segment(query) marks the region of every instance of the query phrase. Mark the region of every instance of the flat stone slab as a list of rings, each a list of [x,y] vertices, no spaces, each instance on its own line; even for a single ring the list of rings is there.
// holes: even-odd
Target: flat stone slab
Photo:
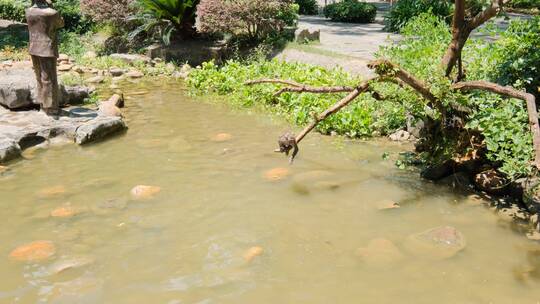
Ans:
[[[64,112],[66,114],[56,119],[50,117],[39,111],[10,111],[0,107],[0,164],[20,157],[23,150],[47,141],[55,137],[62,136],[69,139],[78,144],[81,145],[101,140],[128,129],[122,117],[99,116],[96,111],[85,108],[71,108]]]

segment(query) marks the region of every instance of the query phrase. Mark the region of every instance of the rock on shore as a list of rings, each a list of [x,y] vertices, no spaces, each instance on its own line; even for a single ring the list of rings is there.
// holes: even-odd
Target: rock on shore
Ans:
[[[0,105],[10,109],[22,109],[34,107],[36,105],[35,96],[35,92],[36,84],[34,72],[28,68],[23,69],[13,69],[4,71],[0,71]],[[61,105],[70,104],[81,104],[85,98],[88,98],[92,92],[92,88],[80,87],[79,86],[71,87],[60,85]]]
[[[99,116],[95,111],[84,108],[72,108],[64,115],[57,119],[52,118],[41,112],[35,111],[22,111],[14,112],[0,109],[0,164],[15,159],[21,156],[23,150],[43,143],[54,138],[64,137],[80,145],[85,144],[103,139],[127,129],[127,126],[121,117],[109,117]]]

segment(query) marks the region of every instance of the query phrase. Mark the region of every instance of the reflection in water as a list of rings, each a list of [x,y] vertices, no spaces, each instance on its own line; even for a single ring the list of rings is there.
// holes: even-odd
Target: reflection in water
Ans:
[[[0,303],[11,303],[374,303],[536,303],[540,301],[538,273],[540,248],[498,224],[498,218],[465,196],[418,179],[417,174],[399,170],[380,156],[385,152],[396,153],[403,148],[382,142],[343,141],[313,134],[303,142],[302,153],[291,167],[283,155],[273,153],[278,135],[288,128],[282,123],[261,115],[237,112],[220,105],[191,101],[177,84],[146,83],[148,94],[132,96],[124,112],[130,128],[127,133],[113,140],[85,147],[69,145],[55,146],[35,154],[33,159],[16,163],[0,175],[0,217],[2,221],[0,232]],[[45,261],[21,262],[8,258],[14,248],[38,240],[54,242],[55,255]],[[156,186],[160,189],[144,199],[135,199],[131,190],[138,185]],[[455,227],[461,234],[445,228],[432,235],[417,237],[420,245],[411,244],[409,239],[434,227]],[[456,248],[449,237],[462,235],[467,243]]]

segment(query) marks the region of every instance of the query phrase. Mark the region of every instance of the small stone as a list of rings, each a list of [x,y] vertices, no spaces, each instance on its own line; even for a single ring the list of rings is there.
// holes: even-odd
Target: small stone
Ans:
[[[389,240],[382,238],[378,238],[370,240],[370,241],[366,247],[360,248],[356,250],[356,255],[362,258],[363,261],[371,265],[378,266],[382,266],[402,260],[404,256],[400,250]]]
[[[57,274],[61,273],[67,270],[75,268],[80,268],[88,265],[94,262],[93,258],[85,256],[78,257],[72,257],[64,258],[54,263],[48,267],[48,271],[50,275]]]
[[[295,41],[299,43],[306,43],[312,41],[319,41],[320,39],[320,29],[298,28],[295,32]]]
[[[80,66],[73,66],[72,70],[77,73],[79,74],[83,74],[84,73],[84,69]]]
[[[466,247],[466,240],[462,233],[455,228],[448,226],[436,227],[423,232],[411,235],[406,239],[405,248],[412,253],[423,258],[438,259],[446,259],[454,256]]]
[[[262,255],[264,251],[262,247],[258,246],[256,246],[249,248],[243,255],[244,259],[248,262],[250,262],[255,258],[258,256]]]
[[[72,69],[73,65],[71,64],[61,64],[59,65],[58,65],[57,69],[59,70],[57,71],[63,72],[70,71]]]
[[[135,78],[140,78],[144,77],[144,74],[141,72],[136,70],[132,70],[132,71],[127,72],[125,75],[130,78],[137,79]]]
[[[474,178],[474,182],[477,188],[488,193],[496,194],[504,192],[509,184],[506,178],[501,173],[494,169],[490,169],[476,174]]]
[[[140,185],[133,187],[130,193],[132,198],[136,200],[140,200],[151,199],[161,191],[161,188],[157,186]]]
[[[65,187],[61,185],[56,185],[58,186],[54,186],[41,189],[38,194],[39,194],[40,197],[48,198],[57,197],[65,194],[67,192],[66,191]]]
[[[526,235],[526,237],[530,240],[536,241],[540,241],[540,232],[536,230],[530,230]]]
[[[97,54],[93,51],[87,51],[83,56],[83,58],[90,59],[96,58],[97,56]]]
[[[383,200],[382,200],[375,203],[376,208],[379,210],[383,210],[396,209],[400,208],[400,204],[391,200],[385,200],[387,199]]]
[[[401,130],[399,130],[389,136],[390,139],[394,141],[406,141],[410,139],[411,135],[407,131]]]
[[[58,61],[69,61],[70,59],[68,55],[64,54],[59,54],[58,59]]]
[[[53,217],[71,217],[75,215],[76,214],[76,210],[70,206],[62,206],[64,207],[59,207],[51,211],[50,215]]]
[[[217,142],[222,142],[231,140],[234,137],[231,134],[227,133],[219,133],[215,135],[211,138],[212,141]]]
[[[121,117],[123,116],[121,111],[118,107],[111,103],[107,101],[108,102],[104,102],[100,103],[98,111],[98,115],[102,116],[117,117]]]
[[[122,76],[125,72],[123,69],[117,68],[111,68],[109,71],[110,74],[114,77]]]
[[[4,60],[6,61],[2,61],[2,65],[3,65],[7,67],[11,67],[13,65],[13,61],[11,60]]]
[[[181,70],[180,68],[180,72],[184,73],[188,73],[193,69],[190,65],[186,63],[187,64],[182,65]]]
[[[18,247],[12,251],[9,255],[11,259],[19,261],[34,262],[48,259],[56,253],[56,249],[53,243],[49,241],[39,240],[41,241],[35,241]]]
[[[94,76],[96,77],[91,77],[85,80],[86,83],[100,83],[104,82],[105,78],[106,77],[100,76]]]
[[[276,181],[281,180],[289,176],[290,172],[290,170],[286,168],[281,167],[277,167],[267,171],[264,174],[264,176],[267,180],[272,181]]]
[[[487,205],[490,203],[486,200],[485,200],[480,196],[476,194],[470,194],[472,195],[468,195],[466,200],[466,204],[473,206],[478,206]]]

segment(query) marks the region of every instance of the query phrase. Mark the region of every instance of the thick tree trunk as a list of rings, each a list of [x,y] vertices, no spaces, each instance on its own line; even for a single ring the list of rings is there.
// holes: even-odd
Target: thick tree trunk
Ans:
[[[455,0],[455,8],[452,23],[452,39],[442,59],[441,64],[445,72],[445,76],[449,78],[457,63],[461,60],[462,51],[472,31],[490,19],[498,14],[503,7],[503,0],[492,0],[491,4],[483,11],[471,18],[467,20],[465,16],[466,5],[465,0]],[[460,64],[457,79],[464,78],[464,73]]]

